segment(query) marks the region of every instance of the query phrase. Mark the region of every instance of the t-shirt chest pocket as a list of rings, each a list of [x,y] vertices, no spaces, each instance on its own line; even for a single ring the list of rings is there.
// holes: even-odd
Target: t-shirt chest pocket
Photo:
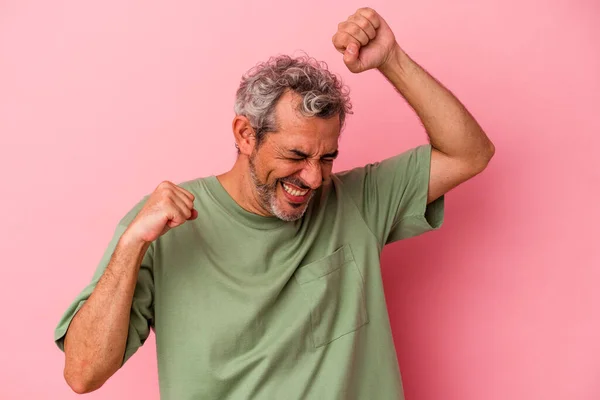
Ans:
[[[321,347],[344,335],[355,331],[368,322],[363,281],[349,245],[344,245],[332,254],[297,269],[294,275],[306,298],[310,308],[313,339],[315,347]]]

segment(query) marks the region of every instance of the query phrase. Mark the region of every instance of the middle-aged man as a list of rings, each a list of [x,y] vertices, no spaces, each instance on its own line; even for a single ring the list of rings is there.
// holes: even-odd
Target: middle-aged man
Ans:
[[[256,67],[243,77],[236,99],[232,128],[239,155],[231,170],[221,175],[200,178],[177,185],[164,181],[121,220],[91,282],[67,309],[54,334],[57,345],[65,351],[65,379],[77,394],[99,389],[147,339],[150,329],[155,330],[161,398],[179,400],[206,399],[403,399],[402,386],[385,302],[380,271],[380,254],[385,244],[439,228],[443,218],[443,194],[485,169],[495,148],[461,103],[402,50],[388,24],[372,9],[362,8],[339,25],[332,41],[350,71],[357,73],[377,68],[416,111],[428,133],[430,142],[380,162],[334,174],[331,166],[338,153],[338,139],[350,106],[347,90],[323,64],[309,58],[276,57]]]

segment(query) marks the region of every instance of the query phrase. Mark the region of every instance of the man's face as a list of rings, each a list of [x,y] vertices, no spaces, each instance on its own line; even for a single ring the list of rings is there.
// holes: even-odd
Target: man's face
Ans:
[[[275,109],[276,120],[279,128],[277,132],[267,134],[258,148],[254,150],[250,158],[250,175],[253,181],[256,197],[260,206],[268,215],[272,215],[286,221],[293,221],[302,217],[316,189],[329,180],[334,160],[337,155],[340,127],[339,114],[327,119],[315,117],[306,118],[297,111],[298,96],[288,92],[282,96]]]

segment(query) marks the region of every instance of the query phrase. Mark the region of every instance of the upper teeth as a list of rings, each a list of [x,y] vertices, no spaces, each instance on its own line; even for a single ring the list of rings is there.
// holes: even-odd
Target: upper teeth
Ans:
[[[290,187],[284,183],[283,182],[283,186],[284,190],[294,196],[303,196],[309,191],[307,190],[297,190]]]

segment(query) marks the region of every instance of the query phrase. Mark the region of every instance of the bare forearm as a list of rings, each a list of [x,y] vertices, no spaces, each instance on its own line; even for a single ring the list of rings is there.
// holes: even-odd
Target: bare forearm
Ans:
[[[149,244],[129,241],[123,236],[113,254],[112,258],[94,290],[89,298],[73,319],[65,338],[65,378],[74,391],[81,393],[89,392],[97,389],[113,374],[120,368],[124,355],[128,331],[131,306],[140,265]]]
[[[473,163],[487,163],[494,151],[493,145],[477,122],[455,96],[408,56],[400,47],[396,46],[388,61],[378,69],[389,80],[415,111],[421,120],[429,136],[431,145],[436,149],[450,157],[467,160]]]

